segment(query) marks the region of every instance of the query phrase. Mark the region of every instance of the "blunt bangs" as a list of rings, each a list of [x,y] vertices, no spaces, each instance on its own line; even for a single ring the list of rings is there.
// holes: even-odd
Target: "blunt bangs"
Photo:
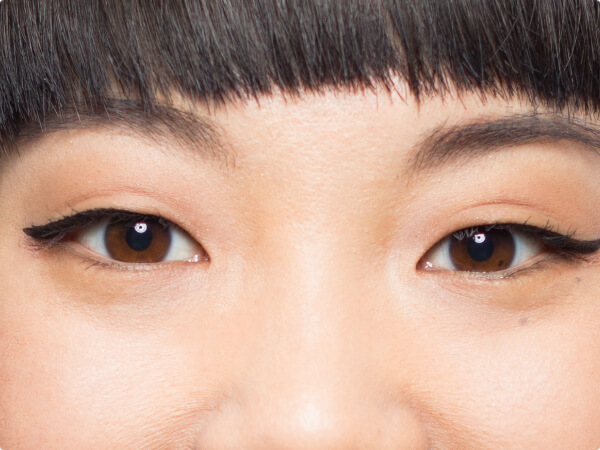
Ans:
[[[523,95],[532,102],[559,110],[569,107],[592,115],[600,111],[600,2],[586,0],[121,0],[4,0],[0,5],[0,138],[3,143],[16,141],[22,125],[36,123],[43,127],[44,118],[73,106],[100,110],[116,95],[139,100],[146,111],[157,105],[157,93],[176,92],[194,101],[219,102],[268,94],[275,88],[294,95],[306,91],[318,91],[327,87],[359,89],[381,85],[391,88],[394,76],[406,82],[415,97],[447,93],[449,88],[505,97]]]

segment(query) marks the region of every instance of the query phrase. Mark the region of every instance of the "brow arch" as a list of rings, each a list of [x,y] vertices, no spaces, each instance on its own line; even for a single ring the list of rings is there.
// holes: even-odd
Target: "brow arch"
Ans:
[[[225,130],[206,114],[196,110],[182,108],[169,104],[157,104],[145,108],[140,101],[119,98],[104,102],[100,108],[74,104],[63,107],[59,113],[48,115],[39,121],[19,124],[16,134],[4,137],[0,142],[0,167],[9,159],[20,154],[23,147],[53,133],[70,130],[105,130],[131,134],[141,139],[160,144],[169,143],[168,149],[182,149],[187,153],[205,160],[214,160],[233,164],[235,155],[227,142]],[[178,145],[172,145],[174,141]]]
[[[445,124],[426,131],[414,148],[414,153],[406,167],[415,176],[423,172],[449,166],[466,164],[475,159],[503,149],[517,147],[532,143],[546,143],[562,141],[569,141],[578,143],[600,157],[600,126],[593,122],[578,118],[555,114],[544,114],[532,112],[494,118],[479,118],[469,122],[450,126]]]

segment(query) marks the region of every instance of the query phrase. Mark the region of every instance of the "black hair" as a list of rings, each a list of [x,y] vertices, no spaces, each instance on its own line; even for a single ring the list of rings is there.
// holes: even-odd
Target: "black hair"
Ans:
[[[293,95],[330,87],[358,89],[381,85],[391,89],[394,76],[404,80],[415,97],[447,93],[449,88],[507,97],[523,94],[530,102],[561,110],[567,107],[590,113],[600,112],[600,3],[592,0],[5,0],[0,3],[0,140],[15,141],[23,124],[38,123],[68,107],[99,109],[115,95],[138,100],[146,111],[158,104],[157,93],[177,92],[195,101],[221,102],[236,98],[257,97],[276,88]]]

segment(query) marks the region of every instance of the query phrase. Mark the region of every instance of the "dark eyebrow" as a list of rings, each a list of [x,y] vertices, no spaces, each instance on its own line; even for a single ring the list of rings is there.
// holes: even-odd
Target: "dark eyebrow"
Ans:
[[[415,174],[429,169],[433,169],[452,164],[464,164],[474,159],[502,149],[517,147],[531,143],[550,143],[565,140],[582,144],[596,154],[600,156],[600,128],[596,124],[577,118],[554,114],[526,113],[491,119],[484,118],[464,124],[450,126],[442,125],[426,133],[425,137],[415,146],[418,152],[409,160],[408,169]]]
[[[33,142],[48,134],[66,130],[83,129],[106,129],[132,133],[138,137],[161,143],[175,141],[182,146],[195,148],[194,154],[204,159],[208,158],[229,161],[233,156],[224,142],[224,131],[212,120],[205,115],[179,108],[169,104],[156,104],[145,108],[142,103],[135,100],[119,99],[113,99],[103,102],[102,106],[78,105],[65,106],[60,112],[49,115],[38,121],[16,124],[18,132],[11,136],[0,136],[0,162],[15,153],[20,154],[20,145]]]

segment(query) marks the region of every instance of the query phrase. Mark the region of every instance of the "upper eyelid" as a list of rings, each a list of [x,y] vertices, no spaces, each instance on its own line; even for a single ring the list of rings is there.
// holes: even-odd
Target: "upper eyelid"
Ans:
[[[557,250],[568,250],[568,251],[580,254],[587,254],[597,252],[600,248],[600,239],[594,240],[586,240],[574,239],[575,231],[569,232],[565,234],[555,231],[547,225],[543,228],[524,224],[520,225],[509,225],[509,228],[534,235],[543,240],[544,243]]]
[[[548,224],[542,227],[530,225],[526,222],[521,224],[513,223],[497,223],[474,226],[460,229],[448,235],[444,239],[449,238],[460,232],[465,230],[481,228],[488,231],[494,228],[501,229],[507,229],[532,235],[542,240],[544,243],[557,250],[568,250],[577,253],[584,254],[593,253],[600,250],[600,239],[594,240],[586,240],[574,239],[575,231],[564,233],[557,232]]]
[[[41,225],[35,225],[23,229],[24,233],[40,240],[51,239],[66,229],[75,229],[91,224],[99,219],[120,220],[156,220],[165,225],[177,225],[159,216],[119,209],[105,208],[100,208],[75,213],[69,216]],[[565,234],[554,231],[548,224],[542,228],[525,223],[521,224],[511,223],[495,223],[463,228],[452,233],[448,237],[467,229],[482,228],[488,229],[495,228],[506,228],[532,234],[542,239],[548,244],[554,247],[574,248],[578,253],[592,253],[600,249],[600,239],[594,240],[579,240],[572,237],[575,232]]]
[[[117,209],[109,209],[99,208],[75,213],[69,216],[41,225],[35,225],[22,229],[25,234],[35,239],[50,241],[58,241],[62,239],[70,233],[100,220],[104,220],[108,219],[117,221],[122,220],[156,220],[165,225],[176,225],[165,219],[158,216]]]
[[[37,240],[51,243],[61,241],[68,234],[103,219],[107,219],[117,221],[124,220],[156,220],[165,226],[178,226],[168,220],[156,215],[136,212],[121,209],[105,208],[99,208],[75,213],[69,216],[41,225],[35,225],[22,229],[25,234]],[[592,240],[581,240],[573,238],[575,231],[564,234],[556,231],[547,223],[544,227],[529,225],[526,220],[524,223],[494,223],[478,225],[457,230],[444,238],[449,238],[459,232],[469,229],[483,228],[488,230],[494,228],[504,228],[527,233],[535,236],[554,249],[568,253],[581,254],[591,254],[600,250],[600,239]]]

